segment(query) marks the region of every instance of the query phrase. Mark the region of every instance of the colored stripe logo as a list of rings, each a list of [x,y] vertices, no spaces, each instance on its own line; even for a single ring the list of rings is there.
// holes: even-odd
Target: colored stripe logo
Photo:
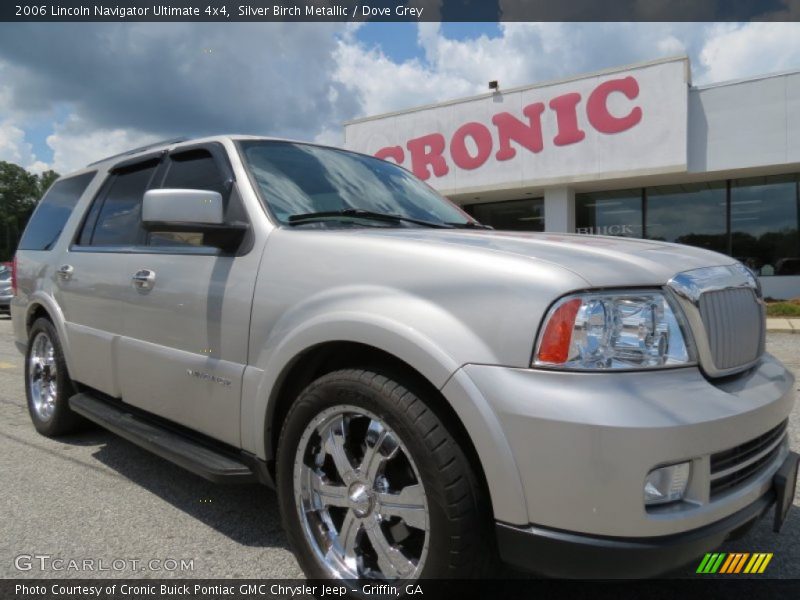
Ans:
[[[741,573],[750,574],[757,574],[764,573],[773,556],[773,553],[706,553],[696,571],[699,574],[737,574]]]

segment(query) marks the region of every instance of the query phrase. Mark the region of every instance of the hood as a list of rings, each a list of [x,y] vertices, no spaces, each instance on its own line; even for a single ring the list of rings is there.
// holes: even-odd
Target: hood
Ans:
[[[553,233],[503,232],[487,230],[412,229],[376,229],[349,231],[343,235],[396,238],[430,245],[461,246],[467,249],[525,258],[562,267],[581,277],[590,287],[663,285],[677,273],[701,267],[732,264],[736,262],[733,258],[719,253],[683,245],[647,240],[614,237]]]

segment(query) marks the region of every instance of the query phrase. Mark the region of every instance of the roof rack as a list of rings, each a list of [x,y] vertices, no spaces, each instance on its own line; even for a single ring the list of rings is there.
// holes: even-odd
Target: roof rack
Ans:
[[[139,147],[120,153],[106,157],[88,164],[87,167],[90,167],[106,161],[131,155],[148,150],[155,147],[173,144],[186,141],[190,138],[184,137],[173,138],[164,140]]]

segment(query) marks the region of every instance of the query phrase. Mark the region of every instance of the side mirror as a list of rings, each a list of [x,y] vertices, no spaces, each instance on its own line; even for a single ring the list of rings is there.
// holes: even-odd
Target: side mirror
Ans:
[[[241,246],[249,227],[245,222],[224,223],[223,201],[221,194],[213,191],[185,189],[153,189],[144,193],[142,208],[142,224],[145,229],[152,232],[165,231],[173,231],[203,234],[203,245],[221,248],[224,252],[236,252]]]
[[[224,221],[222,196],[218,192],[203,190],[177,189],[154,189],[147,191],[144,195],[142,210],[142,220],[145,226],[151,229],[154,224],[160,225],[179,224],[184,226],[199,225],[222,225]]]

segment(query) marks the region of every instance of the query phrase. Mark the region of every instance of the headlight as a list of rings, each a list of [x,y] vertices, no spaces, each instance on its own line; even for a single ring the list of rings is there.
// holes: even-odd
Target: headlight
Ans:
[[[659,291],[618,291],[576,294],[561,299],[549,311],[537,343],[533,366],[583,370],[640,369],[687,365],[693,363],[693,356],[678,317],[664,294]]]

